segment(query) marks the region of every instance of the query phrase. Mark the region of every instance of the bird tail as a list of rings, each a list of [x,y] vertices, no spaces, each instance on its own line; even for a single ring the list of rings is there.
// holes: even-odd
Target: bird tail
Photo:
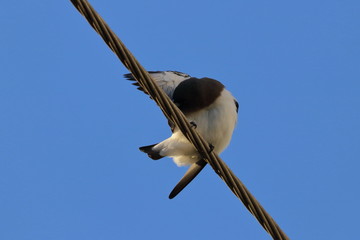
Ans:
[[[208,163],[204,160],[202,159],[192,164],[184,175],[177,184],[169,195],[170,200],[171,199],[178,195],[196,176],[197,176],[206,165]]]
[[[147,154],[151,159],[156,160],[163,158],[165,156],[161,156],[159,151],[153,150],[153,147],[158,144],[154,144],[152,145],[144,146],[139,148],[139,150]]]

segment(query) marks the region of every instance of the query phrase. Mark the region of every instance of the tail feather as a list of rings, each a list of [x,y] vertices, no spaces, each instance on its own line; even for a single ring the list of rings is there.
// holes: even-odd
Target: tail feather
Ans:
[[[139,150],[147,154],[151,159],[156,160],[163,158],[165,156],[161,156],[159,152],[158,151],[154,151],[153,148],[153,147],[158,144],[152,144],[154,145],[144,146],[139,148]]]
[[[196,176],[197,176],[206,165],[208,163],[204,160],[202,159],[192,164],[184,175],[178,183],[174,188],[171,193],[170,192],[169,199],[171,199],[178,195]]]

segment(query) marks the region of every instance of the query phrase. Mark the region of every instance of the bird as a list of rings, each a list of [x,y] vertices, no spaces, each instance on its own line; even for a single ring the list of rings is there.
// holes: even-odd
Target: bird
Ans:
[[[188,74],[176,71],[149,71],[150,76],[155,82],[168,96],[182,112],[189,122],[208,143],[211,150],[219,155],[229,144],[237,122],[238,114],[239,104],[235,98],[225,87],[222,83],[214,79],[206,77],[200,78],[192,77]],[[168,121],[172,134],[170,137],[159,143],[140,147],[139,150],[147,154],[151,159],[156,160],[166,157],[171,157],[177,166],[190,166],[184,175],[168,196],[171,199],[178,195],[201,171],[205,167],[207,163],[201,156],[195,148],[182,133],[178,127],[169,120]],[[132,73],[124,74],[124,76],[127,80],[136,81]],[[147,94],[137,81],[132,84]]]

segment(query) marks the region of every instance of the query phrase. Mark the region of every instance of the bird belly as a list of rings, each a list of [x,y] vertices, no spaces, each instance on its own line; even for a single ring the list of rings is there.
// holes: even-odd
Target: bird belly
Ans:
[[[194,122],[196,125],[196,129],[205,140],[214,147],[214,151],[219,154],[227,147],[230,142],[237,120],[237,112],[233,96],[225,88],[218,100],[205,109],[186,115],[189,122]],[[165,156],[172,157],[175,163],[179,166],[189,165],[196,162],[201,159],[200,155],[192,144],[187,139],[176,126],[171,137],[153,147],[153,150],[158,151],[161,156]]]
[[[203,138],[210,144],[214,146],[214,151],[219,154],[227,147],[230,142],[237,120],[237,114],[233,96],[228,92],[225,88],[219,99],[207,108],[186,116],[189,119],[187,120],[195,122],[197,127],[196,129]]]

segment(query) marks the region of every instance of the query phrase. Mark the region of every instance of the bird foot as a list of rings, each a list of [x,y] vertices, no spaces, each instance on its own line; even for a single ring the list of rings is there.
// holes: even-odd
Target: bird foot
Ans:
[[[210,147],[209,153],[208,151],[209,154],[212,153],[215,147],[211,144],[209,144],[209,149]]]
[[[193,121],[191,121],[190,124],[192,128],[196,129],[197,128],[197,124]]]

